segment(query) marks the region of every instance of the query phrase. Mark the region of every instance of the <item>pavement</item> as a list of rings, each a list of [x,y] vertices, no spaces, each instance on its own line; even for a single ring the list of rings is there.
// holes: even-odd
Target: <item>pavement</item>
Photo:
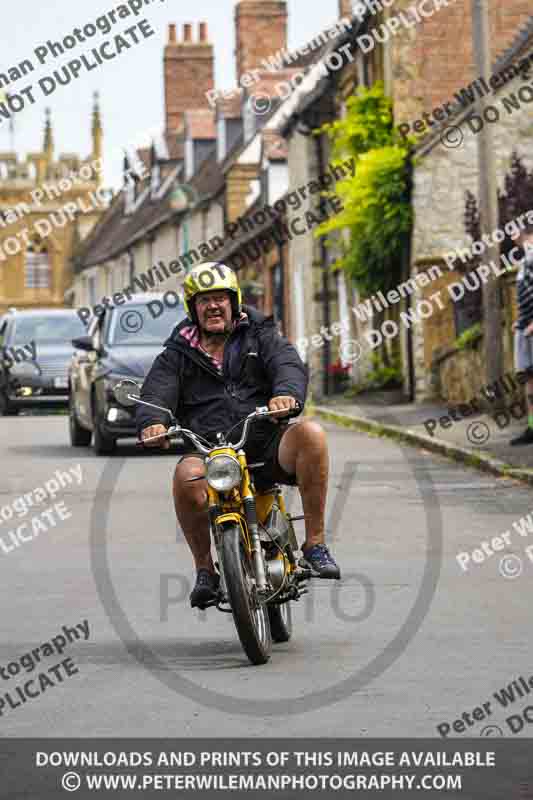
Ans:
[[[431,452],[325,422],[332,456],[326,535],[344,574],[341,582],[313,581],[309,593],[293,607],[294,633],[290,642],[276,645],[269,664],[253,668],[242,652],[230,614],[191,611],[187,597],[194,580],[191,559],[171,507],[170,486],[176,455],[144,452],[127,442],[110,458],[97,458],[90,448],[70,448],[66,416],[0,418],[0,456],[3,466],[0,500],[0,538],[8,546],[0,549],[0,579],[4,595],[0,645],[0,718],[3,736],[290,737],[439,737],[438,726],[456,736],[511,735],[506,717],[523,712],[529,698],[518,696],[509,711],[492,697],[519,676],[533,674],[530,597],[533,557],[526,538],[513,531],[513,522],[529,513],[533,500],[530,488],[512,479],[482,473]],[[60,482],[58,471],[65,481],[53,500],[70,516],[41,526],[33,539],[28,528],[20,545],[9,550],[13,530],[53,504],[46,499],[24,515],[20,502],[14,520],[5,519],[19,497],[36,498],[36,488]],[[23,702],[14,689],[33,679],[33,698]],[[466,724],[459,719],[488,700],[491,708]],[[498,552],[493,537],[511,529],[504,552]],[[289,499],[294,514],[301,510],[294,492]],[[61,655],[42,646],[56,639]],[[34,680],[45,669],[52,685]],[[532,735],[531,725],[525,722],[518,736]],[[21,658],[36,650],[40,663]],[[67,485],[65,474],[82,476]],[[58,662],[70,659],[67,666],[51,670]],[[14,707],[4,698],[10,691]]]
[[[314,406],[315,413],[325,419],[329,419],[343,425],[392,438],[425,448],[497,475],[509,475],[533,485],[533,445],[511,446],[509,441],[524,431],[527,421],[523,407],[508,404],[500,414],[494,410],[462,416],[457,410],[452,409],[444,403],[408,403],[396,392],[383,391],[358,395],[356,401],[347,399],[341,396]],[[455,419],[450,418],[455,411]]]

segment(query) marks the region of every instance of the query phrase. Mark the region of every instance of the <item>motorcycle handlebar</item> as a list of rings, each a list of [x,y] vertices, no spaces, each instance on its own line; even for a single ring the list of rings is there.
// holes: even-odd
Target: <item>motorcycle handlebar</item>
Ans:
[[[236,450],[242,449],[248,437],[248,432],[253,421],[260,418],[272,416],[282,419],[288,419],[297,416],[301,410],[300,404],[296,402],[296,406],[285,413],[278,411],[271,411],[266,407],[260,407],[246,417],[244,423],[243,432],[240,441],[230,445]],[[165,439],[170,441],[171,439],[186,436],[190,439],[197,449],[197,450],[206,456],[216,445],[207,446],[203,444],[200,437],[192,431],[182,428],[178,424],[169,428],[166,434],[143,440],[139,443],[142,445],[150,441],[161,440]]]

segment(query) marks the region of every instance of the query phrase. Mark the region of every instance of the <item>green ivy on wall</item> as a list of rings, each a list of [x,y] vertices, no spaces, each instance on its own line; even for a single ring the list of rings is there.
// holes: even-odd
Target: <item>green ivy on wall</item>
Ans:
[[[327,133],[332,143],[333,164],[349,156],[355,158],[356,164],[355,176],[342,179],[336,185],[334,194],[341,198],[344,209],[319,227],[315,235],[321,236],[345,229],[350,231],[349,243],[335,236],[335,243],[341,250],[341,256],[333,265],[334,269],[344,268],[362,294],[368,295],[380,290],[384,292],[396,286],[402,279],[402,255],[407,244],[412,224],[412,211],[410,199],[410,142],[400,138],[394,130],[391,99],[385,96],[383,84],[379,82],[368,88],[361,88],[347,102],[347,112],[345,118],[323,126],[316,134]]]

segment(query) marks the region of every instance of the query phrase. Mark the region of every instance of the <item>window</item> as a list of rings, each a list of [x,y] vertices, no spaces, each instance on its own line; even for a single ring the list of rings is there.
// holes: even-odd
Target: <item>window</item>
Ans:
[[[30,245],[26,253],[25,270],[25,284],[26,288],[35,289],[50,288],[50,265],[48,253],[44,249],[37,252],[37,246]]]

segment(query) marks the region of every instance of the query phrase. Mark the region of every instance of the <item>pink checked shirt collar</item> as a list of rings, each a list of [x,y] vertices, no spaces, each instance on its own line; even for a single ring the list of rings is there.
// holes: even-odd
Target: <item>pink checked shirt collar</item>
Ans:
[[[194,324],[184,327],[180,332],[181,336],[183,336],[192,348],[196,349],[205,354],[211,361],[217,370],[221,373],[223,370],[223,361],[208,353],[200,344],[200,333],[198,327]],[[248,315],[242,311],[239,319],[233,322],[233,329],[242,322],[248,320]]]

